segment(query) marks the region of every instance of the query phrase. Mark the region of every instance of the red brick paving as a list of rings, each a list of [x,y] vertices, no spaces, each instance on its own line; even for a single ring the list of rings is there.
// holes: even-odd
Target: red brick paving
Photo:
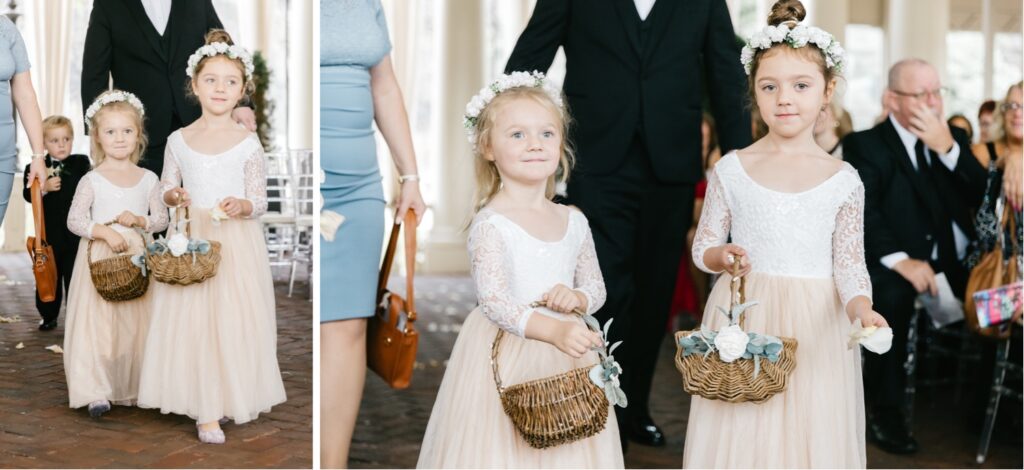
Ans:
[[[276,283],[278,319],[278,357],[289,400],[253,422],[242,425],[227,424],[224,428],[228,442],[221,446],[200,444],[196,437],[194,421],[182,416],[161,414],[157,411],[118,406],[99,420],[92,420],[84,409],[72,410],[67,407],[67,393],[61,356],[43,349],[52,344],[63,344],[63,312],[58,329],[48,332],[37,331],[38,315],[34,306],[32,282],[27,256],[16,253],[0,255],[0,316],[20,316],[20,322],[0,324],[0,467],[31,468],[188,468],[311,468],[312,461],[312,304],[306,300],[307,283],[297,283],[293,298],[287,298],[287,283]],[[24,349],[16,349],[17,343],[24,343]]]

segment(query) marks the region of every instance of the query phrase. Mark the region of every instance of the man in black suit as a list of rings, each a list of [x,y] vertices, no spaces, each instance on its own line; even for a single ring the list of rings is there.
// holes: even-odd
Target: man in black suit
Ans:
[[[158,0],[144,4],[141,0],[94,0],[85,41],[81,79],[82,110],[87,109],[97,96],[108,89],[112,76],[113,87],[134,93],[142,102],[146,110],[145,128],[149,143],[140,165],[161,175],[166,140],[170,133],[191,123],[201,115],[201,109],[196,101],[186,96],[186,69],[188,58],[205,43],[205,35],[209,30],[224,28],[210,0]],[[251,108],[239,107],[233,113],[236,120],[255,131],[255,118]]]
[[[899,61],[890,70],[884,99],[890,115],[872,129],[851,134],[843,142],[844,158],[858,170],[865,187],[865,251],[872,284],[875,310],[882,314],[893,329],[893,348],[885,355],[867,354],[864,368],[865,390],[870,421],[869,437],[883,449],[895,453],[913,453],[919,447],[908,430],[902,410],[906,377],[903,367],[907,353],[907,338],[915,301],[919,294],[929,292],[934,295],[939,287],[938,274],[943,273],[956,297],[963,298],[968,274],[961,261],[974,234],[971,212],[980,202],[985,188],[986,172],[972,154],[966,133],[959,128],[950,128],[944,119],[941,82],[935,68],[918,58]]]
[[[720,0],[538,0],[533,15],[511,54],[505,71],[547,71],[559,46],[564,48],[568,66],[563,87],[575,123],[569,135],[576,148],[577,163],[568,186],[568,202],[581,208],[589,219],[608,294],[607,302],[597,314],[602,323],[614,317],[610,341],[625,340],[618,353],[623,367],[622,385],[630,403],[627,409],[616,408],[621,432],[639,442],[660,447],[666,440],[649,415],[648,400],[656,360],[664,337],[675,280],[693,209],[695,184],[704,177],[701,160],[702,86],[709,92],[723,150],[746,147],[751,142],[750,119],[745,102],[747,82],[739,60],[739,52],[726,3]]]

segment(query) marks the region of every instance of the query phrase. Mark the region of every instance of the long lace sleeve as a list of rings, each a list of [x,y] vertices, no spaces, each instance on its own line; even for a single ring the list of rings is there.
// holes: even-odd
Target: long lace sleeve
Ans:
[[[73,233],[81,237],[93,240],[92,231],[96,223],[92,220],[91,209],[95,196],[90,177],[83,177],[80,181],[78,185],[69,210],[67,222],[68,229]]]
[[[606,290],[596,253],[593,237],[588,225],[584,222],[586,234],[577,261],[574,277],[575,290],[582,292],[587,299],[588,303],[587,313],[593,313],[603,306],[606,299]]]
[[[872,289],[869,275],[866,267],[864,241],[864,209],[865,193],[864,186],[858,179],[855,187],[849,194],[836,216],[836,224],[832,239],[833,247],[833,270],[835,282],[840,298],[844,306],[851,300],[858,296],[864,296],[870,299],[872,295]]]
[[[724,245],[729,235],[731,224],[731,214],[725,198],[725,192],[720,179],[715,171],[711,171],[708,176],[708,185],[699,222],[692,245],[692,259],[696,266],[702,271],[714,274],[704,263],[703,259],[705,251],[710,248]]]
[[[471,272],[475,284],[482,313],[500,328],[517,336],[524,337],[526,322],[534,310],[528,306],[516,304],[511,293],[510,264],[506,258],[508,253],[504,242],[496,227],[491,223],[485,220],[476,222],[471,228],[468,239],[468,246],[471,264]]]
[[[162,173],[160,177],[159,191],[161,196],[160,199],[162,205],[164,201],[162,195],[170,190],[181,186],[182,178],[179,164],[173,150],[174,145],[169,139],[165,147],[164,162]]]
[[[245,190],[246,199],[252,204],[252,211],[248,218],[257,218],[266,213],[268,207],[266,181],[267,183],[264,152],[261,144],[257,144],[255,149],[246,161],[244,166]]]
[[[163,194],[162,185],[158,182],[150,189],[149,202],[149,214],[146,218],[147,223],[145,229],[147,232],[160,232],[168,227],[169,219],[168,210],[163,202]]]

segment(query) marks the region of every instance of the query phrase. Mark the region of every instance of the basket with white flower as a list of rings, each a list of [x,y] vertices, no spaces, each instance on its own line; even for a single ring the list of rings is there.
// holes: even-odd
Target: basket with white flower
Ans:
[[[795,367],[796,339],[759,334],[743,331],[743,313],[759,303],[755,301],[745,302],[744,277],[734,277],[731,284],[732,292],[730,309],[716,308],[729,319],[729,324],[715,332],[702,325],[699,330],[680,331],[675,334],[677,349],[675,360],[677,368],[682,374],[684,391],[704,398],[732,402],[749,402],[760,403],[785,390],[789,375]],[[738,259],[733,271],[739,271]]]
[[[175,213],[174,233],[165,238],[161,236],[147,246],[146,262],[156,280],[167,284],[184,285],[199,283],[216,275],[220,259],[221,242],[191,238],[189,211],[188,207],[178,208]],[[215,213],[210,216],[216,218]]]
[[[609,403],[625,408],[628,400],[620,387],[619,379],[622,369],[611,354],[620,345],[621,340],[607,348],[607,336],[611,319],[601,328],[596,318],[576,308],[572,313],[581,318],[588,328],[596,333],[601,334],[604,346],[596,348],[600,361],[592,366],[581,367],[556,375],[509,386],[503,384],[499,371],[499,350],[505,331],[499,328],[492,344],[491,361],[493,376],[504,411],[509,416],[518,432],[532,448],[542,449],[569,443],[595,435],[604,429],[608,418]],[[534,302],[530,307],[535,308],[544,306],[542,302]]]

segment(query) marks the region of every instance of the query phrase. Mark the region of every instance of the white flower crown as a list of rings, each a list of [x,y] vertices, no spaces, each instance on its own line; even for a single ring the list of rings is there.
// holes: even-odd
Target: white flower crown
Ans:
[[[231,59],[240,59],[244,64],[246,80],[251,80],[254,69],[253,61],[250,53],[244,48],[238,45],[229,45],[223,42],[215,42],[203,46],[198,49],[189,57],[186,70],[187,77],[193,78],[198,63],[205,57],[213,57],[219,55],[226,55]]]
[[[774,26],[767,26],[751,36],[741,51],[741,62],[747,75],[751,74],[751,66],[756,51],[769,49],[776,43],[787,43],[793,48],[800,48],[806,46],[809,42],[815,45],[824,53],[827,68],[841,70],[845,60],[845,51],[830,33],[816,27],[797,24],[792,28],[785,24]]]
[[[476,127],[479,116],[483,109],[499,94],[512,88],[525,87],[533,87],[542,88],[557,106],[561,108],[563,104],[560,90],[548,81],[543,73],[538,71],[529,72],[517,71],[510,74],[503,74],[489,85],[483,88],[467,103],[463,120],[463,124],[467,134],[468,142],[476,144]]]
[[[116,102],[126,102],[136,108],[141,116],[145,116],[145,111],[142,103],[135,94],[125,91],[118,90],[103,94],[94,101],[87,109],[85,115],[87,121],[91,122],[96,113],[104,106]]]

